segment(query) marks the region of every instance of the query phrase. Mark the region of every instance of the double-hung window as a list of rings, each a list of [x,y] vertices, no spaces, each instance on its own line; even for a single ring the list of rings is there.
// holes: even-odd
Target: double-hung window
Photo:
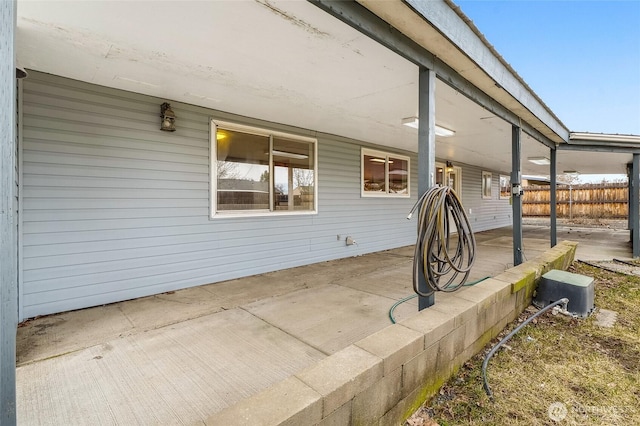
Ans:
[[[410,197],[410,187],[409,183],[410,175],[410,171],[409,167],[410,161],[409,157],[363,148],[361,152],[361,193],[363,197],[393,196],[400,197]]]
[[[316,140],[312,138],[217,121],[211,121],[211,216],[256,215],[287,213],[316,213],[317,186],[316,159]]]
[[[504,175],[500,175],[500,199],[509,199],[511,195],[510,178],[509,176]]]
[[[492,197],[492,172],[482,171],[482,198],[485,199],[491,199]]]

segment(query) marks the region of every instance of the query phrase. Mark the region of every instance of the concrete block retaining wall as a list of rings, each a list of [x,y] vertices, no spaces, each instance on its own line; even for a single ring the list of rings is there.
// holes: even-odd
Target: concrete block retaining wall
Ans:
[[[320,361],[316,364],[277,384],[210,417],[205,424],[212,425],[250,424],[256,425],[398,425],[408,417],[469,359],[480,350],[530,304],[535,286],[541,275],[552,269],[567,269],[574,259],[577,243],[565,241],[532,260],[510,269],[499,275],[458,292],[438,294],[435,305],[406,320],[383,329]]]

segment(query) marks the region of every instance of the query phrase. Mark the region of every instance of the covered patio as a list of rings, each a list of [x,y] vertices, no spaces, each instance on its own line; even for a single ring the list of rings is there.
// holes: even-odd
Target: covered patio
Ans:
[[[479,249],[471,280],[494,276],[553,247],[564,238],[579,240],[578,258],[629,257],[640,249],[639,201],[640,138],[571,133],[451,2],[389,1],[259,1],[251,2],[86,2],[63,8],[54,2],[6,2],[3,18],[10,30],[1,53],[10,60],[11,77],[2,79],[7,94],[7,143],[3,145],[3,192],[9,215],[3,216],[3,238],[2,329],[2,418],[15,423],[15,400],[19,422],[50,424],[105,423],[128,424],[200,424],[212,416],[387,328],[389,307],[411,293],[411,254],[415,228],[402,217],[419,194],[437,183],[436,164],[463,168],[465,205],[477,232],[511,223],[513,227],[478,233]],[[216,152],[218,139],[214,119],[272,132],[308,139],[318,151],[315,206],[300,215],[242,212],[216,218]],[[628,250],[629,231],[582,231],[522,226],[519,195],[521,173],[555,174],[564,170],[597,173],[628,172],[634,188],[629,226],[636,251]],[[367,198],[363,168],[366,149],[390,154],[412,163],[406,197]],[[176,133],[160,132],[159,106],[171,102],[176,113]],[[470,287],[453,296],[438,294],[431,310],[458,324],[447,308],[447,299],[463,300]],[[407,321],[419,314],[415,298],[395,309],[398,321]],[[17,352],[13,346],[17,321],[54,312],[64,313],[31,319],[18,329]],[[353,406],[345,406],[334,415],[351,419]],[[361,219],[375,211],[368,223]]]
[[[390,325],[389,310],[394,303],[411,294],[412,246],[353,258],[331,261],[87,309],[37,318],[18,329],[17,384],[18,417],[23,424],[201,424],[211,416],[274,385]],[[631,257],[627,230],[580,229],[559,227],[559,238],[579,241],[576,259],[599,260]],[[511,228],[476,233],[478,256],[470,280],[501,274],[512,265]],[[548,226],[524,226],[524,256],[530,260],[548,249]],[[393,314],[400,323],[418,314],[417,301],[413,299],[398,306]],[[432,310],[447,312],[449,294],[438,293]],[[463,299],[469,287],[454,294]]]

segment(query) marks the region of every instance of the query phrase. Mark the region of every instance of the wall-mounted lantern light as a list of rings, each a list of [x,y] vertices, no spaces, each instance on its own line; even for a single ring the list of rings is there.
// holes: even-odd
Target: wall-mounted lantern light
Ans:
[[[446,161],[446,167],[448,172],[452,172],[453,170],[453,165],[451,161]]]
[[[160,130],[172,132],[176,131],[175,122],[176,116],[171,107],[169,103],[166,102],[161,105],[161,115],[162,121]]]

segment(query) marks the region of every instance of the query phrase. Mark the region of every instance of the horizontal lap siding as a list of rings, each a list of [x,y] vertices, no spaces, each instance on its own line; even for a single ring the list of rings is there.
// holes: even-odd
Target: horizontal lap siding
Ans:
[[[462,164],[462,201],[470,220],[471,226],[474,232],[478,232],[512,225],[512,207],[508,199],[500,199],[500,195],[499,178],[501,173],[486,169],[479,168],[471,165]],[[481,188],[483,171],[487,171],[492,173],[492,194],[490,199],[482,198],[482,192]],[[472,213],[468,214],[471,208]],[[502,173],[504,175],[508,175],[508,173]]]
[[[208,220],[209,196],[209,119],[213,116],[232,121],[233,116],[175,102],[171,104],[177,116],[178,132],[160,132],[159,107],[163,100],[33,72],[25,82],[23,102],[24,119],[22,196],[23,200],[22,318],[97,305],[296,266],[412,244],[415,240],[415,222],[405,218],[415,199],[417,186],[417,162],[412,154],[412,199],[361,198],[360,193],[360,144],[326,136],[318,136],[318,214]],[[359,245],[347,247],[344,240],[345,235],[352,235]],[[256,120],[238,119],[243,124],[256,125]]]

